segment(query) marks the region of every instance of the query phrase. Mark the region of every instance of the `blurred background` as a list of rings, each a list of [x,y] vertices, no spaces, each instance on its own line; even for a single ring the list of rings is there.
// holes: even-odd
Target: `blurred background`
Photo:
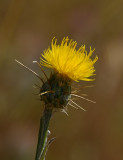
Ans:
[[[95,66],[96,70],[96,80],[93,82],[81,82],[73,84],[73,89],[78,86],[80,91],[79,94],[88,94],[87,98],[89,98],[96,101],[98,103],[94,104],[79,99],[75,101],[87,110],[87,112],[80,111],[70,107],[68,109],[69,117],[60,112],[55,113],[51,121],[50,126],[51,134],[49,138],[56,137],[56,139],[50,147],[47,154],[46,160],[123,160],[123,0],[111,0],[107,1],[89,0],[44,0],[46,1],[38,0],[0,0],[0,85],[0,160],[34,160],[40,119],[43,109],[43,105],[38,97],[39,90],[33,87],[34,84],[41,86],[41,82],[31,73],[14,61],[16,59],[22,62],[34,70],[41,75],[43,74],[37,65],[31,62],[35,60],[39,61],[40,54],[49,46],[52,39],[55,36],[60,44],[63,37],[68,36],[78,42],[78,47],[85,43],[86,48],[89,52],[89,47],[95,48],[93,56],[98,55],[99,59]],[[95,87],[89,88],[83,88],[87,85],[92,85]],[[49,76],[50,70],[45,68],[44,69]]]

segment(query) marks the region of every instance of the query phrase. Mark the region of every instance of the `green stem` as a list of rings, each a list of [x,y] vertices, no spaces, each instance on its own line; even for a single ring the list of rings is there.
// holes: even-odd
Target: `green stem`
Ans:
[[[36,153],[35,160],[40,160],[42,157],[42,155],[44,151],[47,141],[47,136],[48,128],[51,116],[52,116],[52,109],[49,109],[45,107],[43,115],[40,120],[40,126],[39,130],[38,141]]]

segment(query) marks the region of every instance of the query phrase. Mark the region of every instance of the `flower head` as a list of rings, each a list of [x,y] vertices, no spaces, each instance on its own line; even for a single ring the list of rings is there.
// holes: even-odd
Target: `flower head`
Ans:
[[[62,75],[67,77],[71,79],[76,81],[80,80],[89,81],[94,79],[90,79],[90,76],[93,76],[95,71],[94,66],[95,62],[96,62],[98,58],[97,55],[93,61],[91,58],[90,58],[94,50],[93,49],[92,51],[90,46],[90,51],[88,55],[87,52],[85,49],[85,45],[81,46],[77,51],[76,47],[77,45],[76,41],[69,40],[69,39],[67,36],[65,39],[64,37],[60,45],[57,45],[57,39],[53,39],[51,43],[51,49],[50,47],[46,50],[44,52],[40,61],[40,64],[49,68],[52,68]]]

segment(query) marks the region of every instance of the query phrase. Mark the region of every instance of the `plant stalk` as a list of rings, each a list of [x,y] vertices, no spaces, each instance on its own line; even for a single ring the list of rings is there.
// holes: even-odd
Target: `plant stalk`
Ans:
[[[45,106],[44,112],[40,120],[40,125],[38,137],[38,142],[36,152],[35,160],[43,160],[45,159],[44,154],[45,148],[47,144],[47,140],[48,128],[51,116],[52,116],[52,109],[50,109],[46,107]],[[41,158],[44,157],[43,159]]]

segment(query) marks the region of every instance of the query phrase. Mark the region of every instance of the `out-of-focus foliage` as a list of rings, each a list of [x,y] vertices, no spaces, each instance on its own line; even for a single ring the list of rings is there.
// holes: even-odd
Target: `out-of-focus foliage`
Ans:
[[[92,0],[64,0],[60,1],[56,0],[47,0],[43,1],[39,0],[2,0],[0,7],[0,159],[5,160],[33,160],[35,156],[36,145],[37,141],[39,122],[43,109],[43,105],[39,100],[39,96],[32,93],[38,94],[40,90],[37,90],[32,87],[35,83],[41,86],[41,82],[33,75],[17,64],[14,60],[16,58],[33,69],[41,75],[43,75],[39,67],[32,63],[33,60],[39,60],[40,55],[50,44],[51,39],[55,36],[60,42],[65,35],[77,41],[79,46],[85,44],[89,50],[89,47],[96,48],[95,53],[99,58],[99,59],[96,65],[96,82],[81,82],[78,84],[75,83],[73,89],[78,85],[80,91],[79,94],[88,94],[89,98],[98,101],[94,104],[80,100],[75,100],[87,110],[87,112],[79,111],[69,107],[69,118],[64,114],[59,112],[54,115],[51,122],[50,129],[52,133],[50,137],[56,136],[56,140],[52,145],[49,150],[46,158],[52,160],[122,160],[123,158],[123,105],[123,60],[123,0],[116,0],[102,1]],[[94,88],[82,88],[86,85],[94,85]],[[45,69],[46,73],[49,75],[50,71]]]

